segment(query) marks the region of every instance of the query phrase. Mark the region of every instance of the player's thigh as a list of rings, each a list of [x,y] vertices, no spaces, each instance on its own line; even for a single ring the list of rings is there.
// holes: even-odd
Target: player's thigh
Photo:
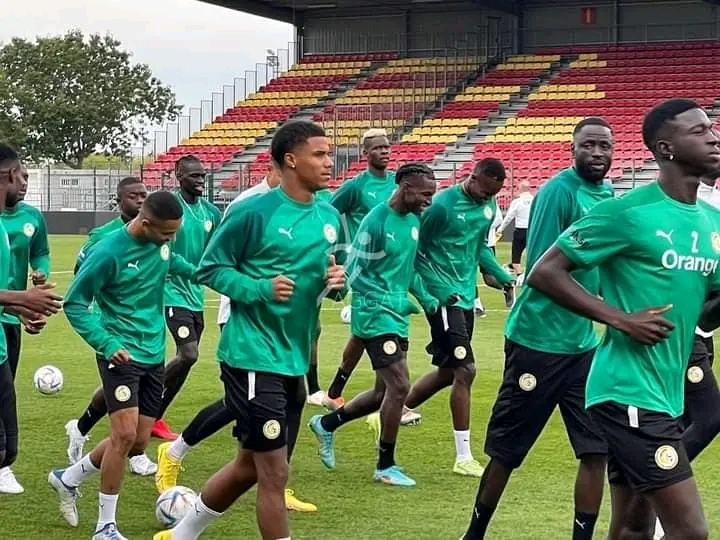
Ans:
[[[140,382],[138,404],[139,414],[149,418],[156,419],[160,416],[162,408],[162,397],[164,388],[165,372],[164,363],[142,366],[144,372]]]
[[[626,484],[611,484],[610,489],[611,511],[610,527],[608,534],[608,540],[617,540],[627,538],[630,534],[630,538],[652,538],[655,527],[655,514],[651,502],[646,496],[637,494]]]
[[[608,453],[607,445],[600,430],[595,425],[587,412],[585,405],[585,395],[587,379],[594,352],[594,350],[582,354],[558,356],[558,363],[554,368],[556,377],[565,381],[559,399],[559,407],[573,451],[578,459],[587,455],[599,454],[604,455]]]
[[[552,361],[551,355],[527,348],[506,339],[505,344],[505,364],[503,378],[488,424],[485,447],[485,453],[510,469],[519,467],[543,430],[558,402],[558,393],[562,386],[562,381],[552,376],[545,367]]]
[[[193,342],[197,343],[199,339],[196,329],[196,323],[195,312],[182,307],[172,306],[165,307],[166,325],[172,336],[177,348]]]
[[[665,530],[667,538],[707,538],[707,527],[698,488],[694,478],[688,478],[663,488],[651,491],[647,494]]]
[[[687,454],[682,439],[682,428],[679,420],[664,414],[610,402],[606,402],[589,407],[588,411],[592,420],[602,434],[608,446],[610,457],[608,461],[608,478],[611,483],[627,483],[633,491],[643,494],[665,488],[684,481],[692,477],[692,472]]]
[[[234,434],[241,443],[244,449],[256,452],[270,452],[286,446],[287,438],[288,376],[246,370],[229,366],[221,362],[221,379],[225,387],[225,403],[236,422]]]
[[[97,363],[108,413],[111,415],[116,412],[126,409],[137,408],[139,403],[139,397],[140,383],[143,373],[141,369],[133,362],[120,365],[110,364],[106,358],[98,356]]]

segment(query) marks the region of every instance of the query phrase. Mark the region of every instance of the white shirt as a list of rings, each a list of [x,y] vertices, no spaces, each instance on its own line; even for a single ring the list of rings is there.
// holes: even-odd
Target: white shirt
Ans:
[[[228,206],[225,211],[223,218],[227,213],[228,209],[234,204],[239,201],[241,201],[253,196],[263,194],[269,192],[271,189],[265,177],[260,183],[240,193]],[[227,323],[230,316],[230,299],[223,295],[221,295],[218,313],[217,322],[220,325]]]
[[[701,182],[699,185],[697,193],[697,198],[710,204],[720,210],[720,191],[714,186],[709,186]],[[703,332],[700,328],[696,328],[695,333],[704,338],[712,337],[713,332]]]
[[[516,229],[527,229],[528,227],[530,210],[534,196],[528,192],[520,194],[516,199],[513,200],[503,221],[498,229],[498,232],[503,232],[514,219]]]
[[[487,242],[488,247],[495,247],[497,243],[497,234],[498,229],[502,222],[503,218],[502,212],[498,206],[495,217],[489,229],[489,232]]]

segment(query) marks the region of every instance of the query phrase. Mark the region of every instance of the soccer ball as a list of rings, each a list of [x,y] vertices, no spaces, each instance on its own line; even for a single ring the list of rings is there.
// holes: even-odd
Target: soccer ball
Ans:
[[[342,308],[340,316],[343,323],[348,324],[351,322],[351,306],[347,305]]]
[[[192,489],[182,486],[175,486],[168,489],[159,496],[156,502],[156,516],[159,522],[166,528],[172,528],[179,522],[194,505],[197,497],[196,493]]]
[[[64,378],[61,370],[51,365],[47,365],[40,368],[35,372],[33,380],[35,389],[43,395],[51,395],[59,393],[62,390],[64,382]]]

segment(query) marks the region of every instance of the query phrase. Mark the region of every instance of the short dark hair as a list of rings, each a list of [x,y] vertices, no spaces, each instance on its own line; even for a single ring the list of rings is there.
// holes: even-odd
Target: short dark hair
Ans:
[[[474,173],[477,174],[479,173],[489,177],[494,178],[502,183],[506,178],[506,171],[502,161],[496,158],[484,158],[476,164],[474,168]]]
[[[612,132],[612,129],[610,125],[605,119],[598,117],[588,117],[579,121],[576,125],[573,131],[573,136],[577,135],[577,133],[587,126],[600,126],[606,128]]]
[[[181,219],[183,216],[183,209],[177,197],[172,193],[168,191],[157,191],[150,194],[144,201],[142,208],[145,213],[159,220],[165,221]]]
[[[174,171],[177,178],[179,173],[186,163],[202,163],[199,158],[191,154],[187,154],[178,159],[175,163]]]
[[[433,170],[428,165],[421,163],[407,163],[398,168],[396,172],[395,181],[398,185],[411,177],[418,176],[426,176],[435,181],[435,176]]]
[[[128,186],[135,185],[143,183],[141,179],[137,177],[129,176],[120,180],[117,186],[117,195],[120,196],[124,188]]]
[[[19,156],[17,152],[13,147],[8,144],[0,142],[0,167],[7,167],[14,162],[19,162]]]
[[[643,142],[652,153],[655,153],[655,148],[659,134],[668,121],[672,120],[680,114],[692,109],[701,108],[699,104],[692,100],[681,98],[676,98],[662,102],[651,109],[645,116],[642,127]]]
[[[285,154],[289,153],[299,146],[306,143],[308,139],[315,137],[325,137],[326,134],[323,128],[317,124],[307,121],[290,121],[279,128],[273,137],[271,144],[271,157],[277,163],[280,168],[284,168],[284,158]]]

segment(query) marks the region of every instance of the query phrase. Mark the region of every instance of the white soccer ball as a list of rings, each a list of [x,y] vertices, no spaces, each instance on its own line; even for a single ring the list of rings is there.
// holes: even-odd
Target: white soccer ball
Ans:
[[[156,502],[156,516],[159,522],[166,528],[172,528],[179,522],[194,505],[197,497],[196,493],[192,489],[182,486],[175,486],[168,489],[159,496]]]
[[[64,382],[64,378],[61,370],[51,365],[47,365],[40,368],[35,372],[33,380],[35,389],[43,395],[51,395],[59,393],[62,390]]]
[[[348,324],[351,322],[351,306],[347,305],[342,308],[340,315],[343,322],[343,323]]]

